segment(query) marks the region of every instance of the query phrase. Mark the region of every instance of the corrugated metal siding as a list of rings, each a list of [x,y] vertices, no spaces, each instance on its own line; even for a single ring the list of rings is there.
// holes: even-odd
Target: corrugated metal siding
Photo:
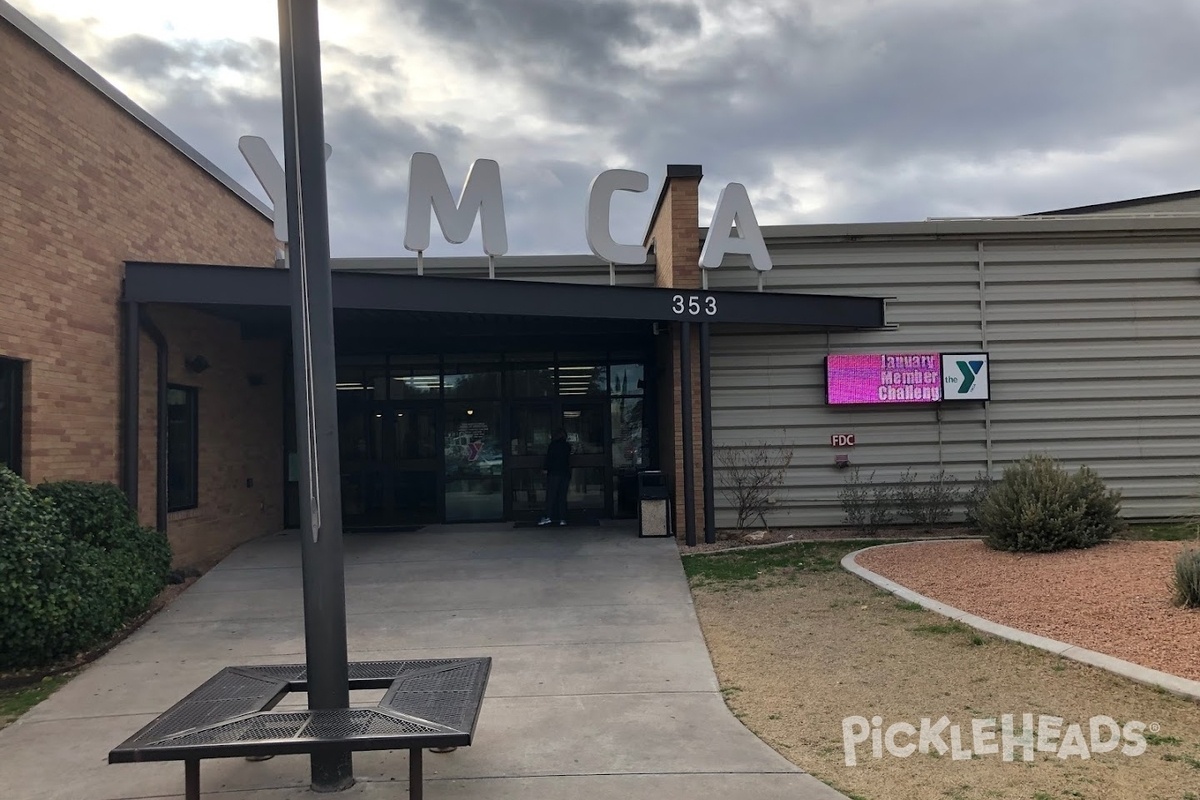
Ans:
[[[713,437],[717,447],[764,441],[793,447],[793,463],[770,523],[825,526],[844,522],[837,495],[846,474],[834,468],[830,434],[854,433],[858,441],[850,460],[878,481],[894,481],[909,467],[923,477],[943,468],[964,482],[987,469],[990,454],[995,475],[1009,462],[1035,450],[1048,452],[1072,467],[1085,462],[1125,494],[1126,515],[1137,518],[1173,516],[1196,510],[1200,453],[1200,237],[1190,240],[985,242],[980,252],[976,241],[773,243],[774,270],[767,277],[768,290],[891,297],[888,320],[897,330],[841,334],[713,335]],[[823,358],[827,353],[952,351],[988,349],[993,399],[986,411],[979,403],[933,407],[827,407],[824,402]],[[710,275],[710,288],[751,289],[755,279],[748,269],[724,267]],[[719,525],[732,524],[730,506],[718,491]]]
[[[1030,449],[1045,449],[1069,465],[1088,464],[1124,493],[1126,514],[1135,517],[1159,517],[1195,512],[1200,472],[1200,367],[1200,249],[1195,242],[1080,243],[1070,247],[998,243],[987,246],[987,334],[992,354],[994,397],[991,410],[993,455],[1000,461],[1012,460]]]

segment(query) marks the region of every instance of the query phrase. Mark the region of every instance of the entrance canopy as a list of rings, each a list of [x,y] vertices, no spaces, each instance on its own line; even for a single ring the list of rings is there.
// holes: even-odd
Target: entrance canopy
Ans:
[[[746,291],[720,291],[558,283],[515,280],[372,274],[335,271],[331,276],[334,309],[452,314],[654,322],[698,322],[794,326],[825,330],[868,329],[884,327],[884,300],[880,298]],[[248,306],[287,309],[291,300],[288,270],[265,268],[126,262],[123,300],[135,303],[170,303],[231,308]]]

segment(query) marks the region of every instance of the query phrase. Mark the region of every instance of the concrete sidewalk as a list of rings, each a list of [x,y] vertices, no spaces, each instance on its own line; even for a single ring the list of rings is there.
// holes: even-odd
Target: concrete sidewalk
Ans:
[[[426,757],[426,796],[431,800],[535,798],[648,800],[754,798],[758,800],[836,800],[844,797],[796,768],[747,731],[724,706],[673,541],[637,538],[631,528],[512,529],[506,526],[439,526],[412,533],[345,537],[350,658],[357,660],[490,656],[494,665],[473,747]],[[0,795],[9,800],[109,800],[182,796],[183,768],[181,763],[107,765],[107,752],[225,665],[304,661],[299,542],[294,532],[259,539],[240,548],[149,623],[0,735]],[[201,762],[203,796],[247,800],[318,797],[308,790],[308,757],[290,756],[254,763],[232,758]],[[405,752],[355,753],[356,787],[336,797],[405,798],[408,757]],[[375,704],[376,692],[351,701]]]

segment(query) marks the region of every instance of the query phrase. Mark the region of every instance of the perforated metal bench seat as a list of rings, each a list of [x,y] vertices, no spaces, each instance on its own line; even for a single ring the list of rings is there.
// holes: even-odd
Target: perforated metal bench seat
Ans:
[[[324,751],[408,749],[410,766],[410,799],[422,798],[422,752],[424,748],[470,746],[490,671],[491,658],[358,662],[349,663],[349,689],[387,689],[376,707],[327,710],[273,709],[288,693],[308,691],[305,664],[226,667],[109,753],[109,763],[119,763],[184,760],[186,800],[199,800],[199,760],[209,758],[302,754]]]

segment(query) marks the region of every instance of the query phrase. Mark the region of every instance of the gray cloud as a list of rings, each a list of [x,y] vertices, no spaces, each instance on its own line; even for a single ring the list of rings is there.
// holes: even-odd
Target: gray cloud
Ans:
[[[695,6],[654,0],[592,0],[588,3],[557,0],[421,0],[414,4],[397,4],[398,9],[411,9],[422,29],[475,57],[480,64],[506,63],[523,71],[544,72],[565,71],[583,80],[605,77],[624,71],[620,52],[627,48],[646,48],[663,36],[691,36],[699,30],[699,14]]]
[[[416,3],[335,1],[336,9],[369,17],[374,29],[418,30],[425,42],[455,57],[458,83],[500,79],[519,101],[507,126],[495,120],[472,122],[469,107],[448,118],[415,118],[403,110],[412,90],[399,60],[340,42],[323,43],[327,138],[336,148],[329,169],[334,249],[340,255],[400,253],[408,158],[414,150],[437,152],[455,189],[472,159],[506,153],[502,160],[512,252],[585,251],[581,221],[587,185],[603,165],[589,161],[598,152],[659,179],[666,163],[701,163],[708,175],[701,189],[706,204],[728,180],[747,184],[761,220],[784,222],[907,219],[947,215],[1023,213],[1200,186],[1200,145],[1190,121],[1200,118],[1200,52],[1191,39],[1200,25],[1200,5],[1191,0],[1135,4],[1122,0],[921,0],[856,4],[831,0],[763,0],[752,6],[731,6],[723,0],[421,0]],[[235,149],[238,135],[258,132],[279,148],[278,54],[266,40],[168,43],[139,36],[101,42],[91,21],[39,20],[71,47],[82,47],[100,73],[149,86],[158,98],[149,110],[236,178],[258,190]],[[640,239],[656,186],[641,197],[621,197],[613,212],[618,238]],[[214,71],[246,77],[246,86],[269,86],[269,93],[211,80]],[[471,243],[442,253],[475,254],[479,245]],[[529,121],[539,121],[537,139],[528,138]]]
[[[152,79],[158,79],[178,74],[192,74],[210,69],[223,68],[246,72],[258,72],[278,62],[277,45],[260,38],[247,43],[230,40],[215,42],[192,42],[186,47],[173,46],[143,35],[130,35],[109,43],[104,54],[104,64],[115,72]]]

